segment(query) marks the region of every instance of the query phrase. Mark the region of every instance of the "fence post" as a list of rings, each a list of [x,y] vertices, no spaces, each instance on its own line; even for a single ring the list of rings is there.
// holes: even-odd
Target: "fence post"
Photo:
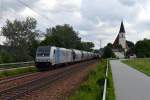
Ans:
[[[102,100],[106,100],[106,96],[107,88],[107,83],[108,71],[108,60],[107,58],[107,63],[106,68],[107,66],[106,71],[105,77],[106,76],[105,78],[104,87]]]

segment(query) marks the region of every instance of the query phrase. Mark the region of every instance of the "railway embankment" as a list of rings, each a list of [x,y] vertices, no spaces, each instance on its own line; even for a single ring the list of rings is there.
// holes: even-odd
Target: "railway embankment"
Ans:
[[[71,94],[73,94],[76,89],[79,88],[81,83],[87,79],[87,76],[90,70],[95,69],[95,66],[100,62],[96,60],[94,60],[90,61],[84,62],[70,66],[67,66],[71,68],[70,70],[64,72],[64,76],[62,73],[61,77],[54,81],[50,84],[45,87],[42,88],[36,91],[31,92],[33,93],[28,94],[21,98],[19,99],[28,100],[26,99],[35,100],[68,100]],[[58,73],[56,77],[60,76],[58,75]]]
[[[76,91],[70,98],[70,100],[102,100],[104,89],[104,84],[106,76],[105,77],[106,67],[107,63],[106,60],[103,60],[97,64],[95,69],[91,71],[90,72],[86,81],[80,85],[80,86]],[[106,88],[106,99],[109,100],[115,100],[115,95],[114,91],[113,80],[111,70],[110,64],[108,67],[107,87]]]
[[[16,77],[0,81],[0,95],[0,99],[11,99],[30,100],[58,100],[62,99],[66,100],[80,85],[86,78],[86,77],[91,69],[94,69],[98,62],[97,60],[93,60],[85,62],[74,64],[76,65],[69,65],[66,67],[59,68],[57,69],[44,72],[38,72],[33,74],[21,76]]]
[[[18,68],[6,69],[0,70],[0,80],[5,78],[19,76],[17,75],[27,74],[39,71],[35,68],[36,67],[30,66],[28,67],[22,67]]]

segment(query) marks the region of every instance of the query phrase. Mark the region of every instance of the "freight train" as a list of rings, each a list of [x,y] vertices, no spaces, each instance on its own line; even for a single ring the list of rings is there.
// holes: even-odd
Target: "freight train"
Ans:
[[[96,53],[84,51],[73,49],[69,49],[63,48],[52,46],[41,46],[37,48],[35,61],[35,65],[38,69],[43,70],[47,70],[54,67],[58,65],[64,64],[68,64],[84,61],[96,58],[97,58],[100,56]]]

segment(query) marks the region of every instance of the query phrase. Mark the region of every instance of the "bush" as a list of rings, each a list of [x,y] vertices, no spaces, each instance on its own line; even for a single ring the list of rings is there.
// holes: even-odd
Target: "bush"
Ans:
[[[0,63],[9,63],[14,61],[14,60],[13,56],[9,53],[5,51],[2,51],[0,54]]]
[[[0,63],[3,63],[2,60],[1,54],[0,56]]]
[[[33,60],[33,58],[27,54],[23,52],[22,52],[21,56],[20,54],[16,52],[12,53],[13,52],[6,51],[2,50],[4,51],[0,51],[0,63],[7,63],[18,62],[22,62],[29,61]]]
[[[104,52],[102,56],[104,58],[115,58],[116,57],[112,50],[112,48],[108,46],[107,45],[104,49]]]

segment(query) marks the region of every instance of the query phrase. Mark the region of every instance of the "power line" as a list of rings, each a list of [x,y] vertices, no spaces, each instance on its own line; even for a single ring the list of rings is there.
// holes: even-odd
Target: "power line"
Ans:
[[[52,20],[48,18],[49,17],[39,13],[38,10],[34,9],[28,4],[21,0],[17,0],[15,1],[22,5],[28,8],[32,11],[36,13],[38,15],[43,19],[47,20],[47,22],[43,22],[41,23],[45,26],[50,26],[49,22],[51,21],[52,22],[55,24],[56,23]],[[0,14],[0,19],[4,18],[3,9],[4,11],[4,4],[5,6],[4,1],[5,0],[0,0],[0,11],[1,9]],[[18,6],[19,6],[19,5],[18,4]],[[17,13],[16,12],[16,14],[17,14]]]
[[[49,21],[49,18],[47,16],[40,14],[38,13],[40,12],[38,12],[29,5],[24,2],[20,0],[17,0],[19,3],[25,6],[40,16],[45,18],[45,19]]]
[[[37,14],[41,17],[45,19],[49,22],[50,21],[54,23],[55,25],[55,22],[54,21],[50,19],[46,16],[42,14],[39,14],[39,12],[31,7],[30,5],[20,0],[17,0],[18,2],[31,10]],[[47,26],[51,26],[47,23],[41,23]]]

